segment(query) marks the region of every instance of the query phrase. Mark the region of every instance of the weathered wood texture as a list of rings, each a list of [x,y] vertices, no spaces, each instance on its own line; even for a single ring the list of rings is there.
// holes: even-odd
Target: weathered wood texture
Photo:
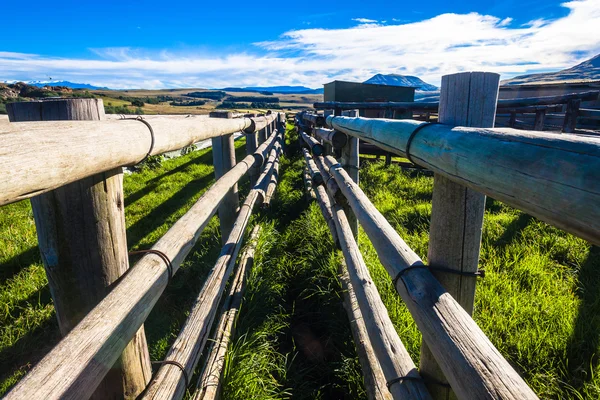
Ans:
[[[337,107],[345,110],[350,109],[394,109],[417,110],[423,110],[438,111],[439,102],[316,102],[313,106],[318,109],[324,109]],[[600,91],[589,91],[587,92],[575,93],[557,96],[548,96],[499,100],[497,104],[497,108],[509,108],[544,105],[567,104],[568,101],[578,99],[582,101],[598,99]]]
[[[581,99],[570,99],[567,103],[564,121],[563,125],[562,132],[567,133],[571,133],[575,132],[577,120],[578,115],[581,102]]]
[[[242,129],[244,133],[248,134],[257,132],[262,130],[269,125],[270,125],[275,121],[277,114],[271,114],[252,118],[249,119],[250,122],[248,126]]]
[[[388,400],[392,399],[392,395],[386,387],[386,381],[368,336],[362,314],[358,305],[354,291],[350,282],[346,265],[342,262],[340,266],[340,280],[342,285],[344,300],[344,307],[348,315],[352,334],[362,371],[367,397],[370,400]]]
[[[326,157],[325,161],[330,172],[355,213],[377,252],[381,262],[391,277],[397,277],[396,288],[407,306],[424,338],[453,389],[461,399],[536,399],[537,397],[512,367],[502,356],[469,315],[451,295],[447,292],[424,265],[421,260],[406,244],[392,227],[370,202],[362,191],[332,157]]]
[[[314,194],[312,179],[308,169],[308,167],[305,167],[303,171],[303,179],[305,190],[306,199],[309,201],[313,199],[315,199],[315,192]]]
[[[308,135],[304,132],[300,130],[300,136],[302,140],[308,148],[313,156],[318,156],[323,154],[325,150],[322,144],[317,141],[314,137]]]
[[[543,110],[536,110],[535,113],[534,130],[539,131],[543,131],[544,129],[544,123],[546,114],[546,110],[542,109]]]
[[[428,254],[429,266],[459,271],[465,273],[475,273],[478,269],[482,227],[485,208],[485,195],[450,180],[438,174],[434,174],[434,180]],[[439,121],[444,124],[477,127],[494,127],[499,82],[499,75],[494,73],[473,72],[442,76],[440,100]],[[454,297],[467,313],[472,314],[474,305],[476,277],[432,271],[434,275],[450,295]],[[443,385],[447,383],[446,379],[425,342],[423,342],[420,355],[420,372],[428,382],[428,389],[434,399],[447,400],[455,397],[451,390]]]
[[[314,160],[306,148],[302,148],[303,156],[306,162],[308,171],[310,175],[313,185],[319,185],[323,182],[323,178]]]
[[[279,180],[279,158],[276,158],[273,164],[273,168],[269,182],[265,192],[265,195],[263,201],[263,207],[269,207],[272,199],[275,193],[276,188]],[[283,151],[283,137],[278,143],[281,147],[281,151]]]
[[[238,132],[250,125],[251,119],[243,118],[232,119],[204,118],[193,117],[177,119],[162,117],[157,117],[147,121],[152,127],[154,134],[154,145],[152,146],[152,136],[148,127],[137,120],[74,121],[16,122],[2,125],[0,132],[2,136],[2,150],[0,154],[0,205],[32,197],[91,175],[107,171],[122,166],[135,164],[143,160],[152,147],[151,155],[160,154],[185,147],[199,141]]]
[[[31,199],[39,246],[61,333],[66,336],[108,293],[114,284],[129,268],[123,196],[123,175],[121,167],[90,176],[38,196]],[[141,327],[94,393],[93,399],[108,399],[135,398],[145,387],[151,378],[151,366],[143,327]],[[105,113],[101,99],[61,99],[38,102],[22,102],[11,105],[11,120],[19,122],[29,121],[74,119],[79,120],[101,120]]]
[[[6,399],[77,399],[88,398],[118,358],[126,345],[143,323],[166,286],[169,278],[168,268],[163,260],[155,254],[147,254],[139,260],[104,299],[55,347],[7,394]],[[152,248],[162,252],[171,260],[174,274],[196,242],[227,193],[257,160],[256,153],[245,158],[208,189],[184,216],[180,218]],[[264,159],[264,155],[260,155],[258,159]],[[270,150],[266,145],[264,150]]]
[[[357,298],[350,280],[345,262],[341,262],[339,270],[344,299],[344,304],[350,323],[351,330],[357,352],[363,375],[367,397],[371,400],[377,400],[392,399],[392,395],[386,387],[386,380],[368,335],[364,319],[357,301]],[[336,226],[333,220],[333,213],[330,200],[323,186],[322,184],[316,187],[322,191],[318,198],[318,203],[332,235],[334,242],[338,243]]]
[[[339,160],[345,170],[355,183],[359,184],[360,156],[360,148],[359,139],[355,137],[349,136],[346,144],[342,147],[341,156]],[[355,238],[358,239],[358,221],[350,207],[346,204],[344,207],[344,211],[346,215]],[[342,116],[353,117],[358,117],[359,113],[358,110],[347,110],[342,112]]]
[[[333,218],[340,246],[342,250],[350,279],[371,344],[387,382],[390,382],[399,377],[406,377],[408,378],[389,385],[389,389],[394,399],[431,399],[424,383],[420,378],[418,371],[406,349],[401,341],[373,282],[355,240],[342,207],[337,204],[332,205]]]
[[[348,141],[348,136],[341,132],[329,129],[321,128],[315,128],[314,131],[315,136],[330,145],[335,149],[340,149],[345,146]]]
[[[215,177],[217,180],[233,167],[236,163],[235,144],[233,134],[212,138],[212,152]],[[239,199],[237,183],[226,196],[223,202],[219,207],[218,212],[222,244],[225,244],[235,221],[239,205]],[[228,112],[227,118],[233,118]]]
[[[192,376],[208,338],[224,288],[233,270],[237,256],[241,246],[244,233],[256,203],[260,203],[273,169],[272,155],[276,159],[279,155],[280,147],[276,141],[264,169],[256,185],[247,196],[242,206],[220,255],[197,298],[192,309],[181,330],[166,356],[166,360],[175,361],[184,366],[188,376]],[[143,395],[141,399],[182,399],[186,392],[185,380],[180,367],[164,363],[153,378]]]
[[[229,293],[223,304],[220,314],[221,314],[214,336],[210,350],[206,358],[206,362],[198,381],[198,386],[192,400],[214,400],[218,398],[220,390],[222,373],[224,368],[227,349],[231,338],[234,332],[237,314],[241,305],[246,283],[246,278],[253,265],[256,246],[261,229],[260,225],[256,225],[253,229],[249,238],[249,242],[241,254],[239,265],[233,279]]]
[[[571,135],[559,135],[544,132],[516,130],[508,128],[482,128],[456,127],[440,124],[432,124],[420,130],[412,142],[410,151],[413,159],[416,163],[449,179],[520,209],[549,223],[590,241],[595,244],[600,244],[600,209],[596,206],[600,201],[600,180],[597,172],[600,168],[600,138]],[[381,120],[360,118],[328,117],[328,124],[348,134],[373,143],[385,149],[404,156],[408,139],[412,133],[422,122],[410,120]]]
[[[259,142],[257,133],[246,134],[246,154],[252,154],[256,151]],[[251,187],[255,184],[260,172],[259,168],[252,168],[248,173]]]

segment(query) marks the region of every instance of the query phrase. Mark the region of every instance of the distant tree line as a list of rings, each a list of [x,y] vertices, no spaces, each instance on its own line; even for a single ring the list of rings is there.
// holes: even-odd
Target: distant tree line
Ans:
[[[249,96],[230,96],[224,101],[235,102],[247,102],[268,103],[279,103],[280,99],[277,97],[250,96]]]
[[[201,106],[206,104],[206,101],[201,100],[198,100],[194,101],[171,101],[169,104],[172,106]]]
[[[104,105],[104,109],[106,114],[133,114],[140,115],[144,114],[144,112],[140,107],[136,107],[135,109],[130,108],[126,106],[113,106],[111,103]]]
[[[220,109],[281,109],[280,103],[253,102],[249,103],[233,102],[229,101],[224,101],[215,108]]]
[[[201,98],[215,100],[219,101],[226,97],[227,96],[226,92],[222,91],[205,91],[203,92],[191,92],[184,95],[188,97],[199,98]]]

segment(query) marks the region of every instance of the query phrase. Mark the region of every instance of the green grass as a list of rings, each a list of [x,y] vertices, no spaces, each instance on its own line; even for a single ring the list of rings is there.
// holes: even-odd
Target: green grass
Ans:
[[[292,137],[287,148],[292,154],[282,159],[278,192],[270,210],[257,212],[252,222],[264,226],[233,341],[227,355],[223,399],[295,399],[366,398],[337,277],[340,255],[334,248],[327,227],[316,204],[306,203],[301,176],[303,162]],[[489,198],[484,223],[480,268],[486,269],[486,277],[478,281],[474,319],[541,398],[600,398],[598,359],[600,340],[600,251],[583,241]],[[35,230],[28,201],[2,207],[0,214],[0,319],[0,394],[22,377],[58,340],[58,332],[44,272],[37,252]],[[161,168],[128,175],[125,179],[126,213],[129,248],[146,248],[152,245],[214,181],[209,149],[164,162]],[[426,261],[433,179],[417,171],[406,172],[396,165],[385,167],[383,161],[368,160],[361,170],[361,185],[368,196],[412,248]],[[169,348],[221,247],[217,221],[215,217],[145,323],[152,359],[161,359]],[[413,359],[417,362],[422,337],[402,301],[396,293],[367,236],[360,231],[359,245],[392,321]],[[248,192],[247,181],[241,182],[241,194]],[[238,158],[244,151],[238,141]]]

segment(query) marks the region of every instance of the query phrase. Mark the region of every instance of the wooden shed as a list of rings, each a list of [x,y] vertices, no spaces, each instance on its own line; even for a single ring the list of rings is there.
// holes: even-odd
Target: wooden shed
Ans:
[[[383,102],[387,101],[410,102],[414,101],[415,87],[383,85],[360,83],[356,82],[338,81],[337,80],[324,85],[324,101],[355,102]],[[372,118],[383,118],[386,110],[365,110],[359,115]],[[410,111],[406,116],[396,115],[396,117],[400,117],[411,118]]]

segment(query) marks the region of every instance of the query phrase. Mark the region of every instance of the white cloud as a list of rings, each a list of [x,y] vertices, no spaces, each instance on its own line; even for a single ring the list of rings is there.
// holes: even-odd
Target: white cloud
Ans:
[[[441,75],[461,71],[495,71],[507,77],[532,71],[562,69],[600,52],[600,41],[597,34],[600,23],[600,0],[577,0],[562,4],[570,10],[566,16],[553,20],[535,20],[523,26],[511,27],[511,19],[478,14],[444,14],[417,22],[380,25],[363,18],[357,18],[358,26],[342,29],[328,29],[316,28],[288,31],[274,41],[255,43],[255,53],[244,53],[217,55],[196,51],[175,54],[169,51],[150,53],[140,49],[122,48],[92,49],[96,59],[46,57],[31,54],[0,52],[0,79],[41,79],[49,75],[57,79],[84,82],[117,88],[134,87],[222,87],[226,86],[299,84],[315,87],[333,79],[364,80],[376,73],[396,73],[417,75],[434,84],[439,83]]]
[[[376,20],[364,18],[353,18],[352,21],[354,21],[358,22],[362,24],[373,24],[379,22]]]

